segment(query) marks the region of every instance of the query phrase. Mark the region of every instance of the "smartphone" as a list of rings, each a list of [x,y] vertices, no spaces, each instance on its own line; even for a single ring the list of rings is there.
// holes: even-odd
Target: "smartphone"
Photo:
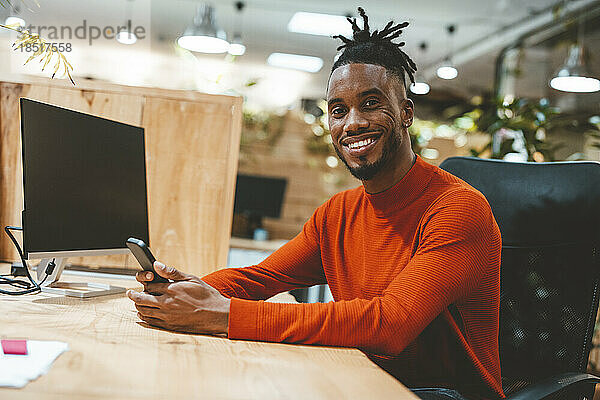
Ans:
[[[154,271],[153,265],[156,260],[148,247],[143,240],[131,237],[127,240],[126,244],[142,268],[143,270],[153,272],[154,278],[151,282],[155,283],[166,282],[170,282],[165,278],[160,276]]]

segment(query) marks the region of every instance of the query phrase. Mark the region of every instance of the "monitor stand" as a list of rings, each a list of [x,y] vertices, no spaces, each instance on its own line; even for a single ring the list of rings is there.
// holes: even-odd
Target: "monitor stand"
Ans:
[[[44,279],[46,267],[53,259],[56,265],[52,274],[48,276],[43,284],[41,284],[41,291],[47,293],[60,294],[65,296],[82,298],[86,298],[123,293],[126,291],[126,288],[114,286],[109,284],[78,282],[60,282],[59,280],[66,264],[66,258],[43,258],[37,268],[37,278],[39,283]]]

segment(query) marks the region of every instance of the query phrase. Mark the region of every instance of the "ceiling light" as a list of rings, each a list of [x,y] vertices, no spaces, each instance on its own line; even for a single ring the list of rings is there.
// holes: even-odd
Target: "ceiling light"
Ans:
[[[446,28],[448,36],[448,43],[449,55],[443,60],[442,64],[438,68],[436,72],[437,76],[442,79],[449,80],[456,78],[458,75],[458,71],[451,61],[452,48],[453,40],[453,36],[456,31],[456,25],[448,25]]]
[[[293,54],[279,53],[273,53],[267,58],[267,63],[272,66],[293,69],[310,72],[317,72],[323,67],[323,60],[317,57]]]
[[[131,32],[127,31],[121,31],[116,35],[116,39],[119,43],[127,45],[135,44],[137,42],[137,38],[135,34]]]
[[[600,90],[600,82],[598,79],[587,77],[571,76],[559,77],[561,76],[553,78],[550,82],[550,86],[557,90],[568,92],[577,92],[582,93],[591,92],[595,92]]]
[[[198,11],[192,25],[187,28],[184,33],[177,42],[181,47],[194,52],[213,53],[223,53],[228,51],[229,44],[226,40],[225,32],[217,27],[214,20],[213,9],[210,5],[203,4],[198,7]]]
[[[12,16],[8,16],[10,17],[7,17],[4,24],[7,26],[16,25],[21,27],[25,27],[27,25],[26,24],[25,20],[19,17]]]
[[[423,82],[421,82],[415,81],[417,82],[411,84],[410,87],[410,91],[415,94],[419,95],[423,95],[429,93],[430,89],[430,87],[427,83]]]
[[[126,22],[124,28],[127,30],[121,30],[121,28],[118,28],[118,32],[115,37],[118,42],[122,44],[129,45],[135,44],[137,41],[137,37],[132,31],[131,23],[132,17],[132,12],[133,4],[134,0],[127,0],[125,6],[125,20]]]
[[[556,90],[568,92],[578,92],[580,93],[600,91],[600,80],[591,76],[585,66],[583,56],[583,48],[578,44],[574,44],[570,46],[568,58],[565,63],[550,81],[550,86]]]
[[[235,4],[237,20],[235,24],[238,30],[238,31],[234,33],[233,39],[228,50],[228,53],[233,56],[239,56],[244,55],[247,47],[243,44],[241,31],[242,31],[243,22],[242,13],[245,7],[245,3],[242,1],[237,1]]]
[[[240,56],[244,54],[246,50],[246,46],[240,43],[234,43],[229,46],[228,53],[235,56]]]
[[[346,17],[337,15],[322,14],[305,12],[296,12],[289,21],[288,26],[288,31],[298,33],[326,36],[331,36],[340,34],[348,37],[352,36],[353,33],[351,24],[347,21]]]
[[[418,95],[423,95],[429,93],[430,89],[430,87],[425,81],[421,81],[418,76],[419,74],[417,71],[415,78],[416,78],[414,82],[409,87],[411,92]],[[426,53],[425,52],[427,48],[427,44],[426,42],[422,42],[419,46],[422,53]]]
[[[450,80],[455,78],[458,76],[458,72],[456,68],[448,62],[441,66],[437,69],[436,73],[438,77],[443,79]]]
[[[240,56],[244,54],[246,50],[246,46],[242,43],[241,35],[239,34],[235,34],[233,40],[228,49],[228,53],[234,56]]]

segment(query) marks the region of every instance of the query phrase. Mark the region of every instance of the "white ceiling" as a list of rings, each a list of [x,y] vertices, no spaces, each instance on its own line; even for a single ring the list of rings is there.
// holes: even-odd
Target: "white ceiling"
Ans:
[[[356,7],[363,6],[369,15],[371,28],[383,27],[391,18],[398,22],[408,21],[412,24],[405,29],[401,39],[407,43],[404,49],[422,69],[431,67],[453,50],[465,48],[510,31],[515,25],[524,23],[563,1],[555,0],[417,0],[410,1],[376,0],[305,0],[301,2],[290,0],[246,0],[246,7],[241,16],[241,29],[247,49],[246,55],[237,58],[234,63],[223,63],[224,56],[183,55],[175,50],[174,41],[192,21],[198,2],[194,0],[133,0],[133,23],[143,25],[151,34],[151,40],[126,48],[114,41],[96,44],[81,54],[74,52],[72,57],[77,64],[75,74],[125,83],[208,90],[197,75],[202,73],[209,77],[204,80],[222,80],[239,92],[251,96],[268,97],[275,91],[288,91],[295,96],[315,97],[322,96],[333,58],[336,52],[337,42],[329,38],[288,32],[287,23],[295,12],[302,11],[342,15],[356,12]],[[39,25],[48,24],[77,26],[84,19],[100,25],[115,24],[126,19],[127,0],[38,0],[41,8],[22,11],[26,19]],[[467,92],[488,89],[492,86],[495,56],[501,45],[465,63],[458,80],[451,82],[432,79],[432,87]],[[273,52],[285,52],[317,56],[325,60],[324,68],[317,74],[300,73],[288,75],[265,66],[266,57]],[[230,35],[239,28],[240,16],[236,14],[233,0],[213,0],[218,24]],[[277,83],[258,88],[244,89],[244,82],[265,79],[271,76],[279,76]],[[450,24],[456,24],[457,30],[450,41],[445,28]],[[424,53],[418,48],[423,41],[429,46]],[[215,86],[216,91],[223,89],[223,83]],[[581,3],[583,0],[574,0],[569,3]]]
[[[361,6],[367,11],[372,27],[382,27],[391,19],[400,22],[407,20],[412,24],[403,32],[402,39],[407,43],[404,49],[420,66],[430,65],[447,55],[451,48],[458,49],[513,23],[554,5],[558,0],[470,0],[448,1],[432,0],[410,1],[386,0],[349,1],[339,0],[328,1],[306,0],[301,2],[288,0],[249,0],[246,4],[242,19],[244,40],[249,50],[240,62],[250,62],[263,63],[271,52],[276,51],[318,56],[325,60],[325,65],[318,78],[319,86],[324,87],[338,43],[330,38],[287,32],[287,24],[295,12],[303,11],[342,15],[350,13],[356,14],[356,7]],[[189,0],[153,0],[152,21],[153,35],[162,35],[168,41],[174,40],[191,18],[194,13],[197,2]],[[234,31],[236,21],[234,1],[219,0],[211,2],[215,6],[218,23],[230,34]],[[446,32],[446,27],[454,23],[458,28],[450,41]],[[424,52],[418,48],[421,42],[426,42],[429,48]]]

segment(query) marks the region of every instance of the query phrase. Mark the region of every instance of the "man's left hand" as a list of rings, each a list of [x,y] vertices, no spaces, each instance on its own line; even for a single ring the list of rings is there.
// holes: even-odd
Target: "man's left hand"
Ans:
[[[172,281],[167,283],[152,283],[153,273],[146,271],[139,271],[136,277],[144,286],[144,293],[131,290],[127,292],[128,297],[135,302],[139,318],[151,325],[175,331],[206,334],[227,334],[230,300],[222,295],[218,291],[195,276],[183,273],[172,267],[166,266],[159,262],[154,262],[154,269],[159,275]]]

